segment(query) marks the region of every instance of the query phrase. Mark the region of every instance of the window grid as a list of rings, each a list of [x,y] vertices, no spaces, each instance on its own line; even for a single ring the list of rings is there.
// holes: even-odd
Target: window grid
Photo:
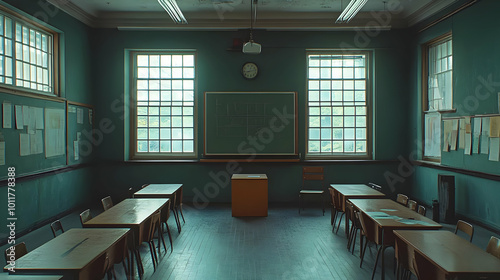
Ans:
[[[22,22],[8,16],[2,13],[0,16],[0,83],[8,85],[21,87],[46,93],[53,93],[53,62],[53,36],[50,34],[29,26]]]
[[[429,65],[428,76],[428,105],[429,111],[445,110],[452,109],[452,42],[450,37],[444,41],[439,42],[430,46],[428,52]]]
[[[366,55],[362,54],[348,55],[326,54],[310,54],[308,58],[308,139],[307,151],[309,155],[367,155],[368,153],[367,87]]]
[[[136,112],[136,154],[182,154],[189,155],[194,154],[194,80],[195,76],[194,69],[194,54],[137,54],[136,59],[136,97],[137,101]]]

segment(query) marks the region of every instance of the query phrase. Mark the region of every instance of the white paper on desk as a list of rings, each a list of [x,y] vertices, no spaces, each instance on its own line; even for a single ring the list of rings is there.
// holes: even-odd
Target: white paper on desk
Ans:
[[[83,124],[83,109],[81,108],[77,108],[77,123],[79,124]]]
[[[15,117],[16,129],[22,129],[24,128],[23,119],[23,115],[22,106],[20,105],[15,105]]]
[[[75,141],[73,142],[74,144],[73,143],[74,149],[74,160],[77,160],[75,161],[79,160],[79,141]]]
[[[389,216],[389,214],[382,212],[366,212],[366,214],[372,217],[382,217],[386,216],[385,217]]]
[[[488,133],[482,133],[480,137],[481,144],[480,145],[481,154],[488,154],[489,152],[489,138]]]
[[[3,102],[3,128],[12,128],[12,104],[9,102]]]
[[[5,156],[5,141],[1,140],[0,141],[0,166],[3,165],[5,165],[6,161]]]
[[[36,129],[44,129],[44,117],[43,108],[35,108],[36,124]]]
[[[496,137],[492,138],[490,138],[490,143],[489,160],[492,161],[499,161],[500,159],[500,138]]]
[[[30,136],[29,134],[21,133],[20,135],[19,133],[20,149],[20,156],[25,156],[30,155]]]
[[[35,134],[30,136],[30,142],[31,154],[39,154],[43,153],[43,135],[42,130],[36,130]]]
[[[461,118],[460,120],[459,118],[459,138],[458,143],[459,145],[459,149],[464,149],[465,147],[465,119]]]
[[[35,134],[36,126],[36,108],[34,107],[29,107],[29,119],[28,128],[27,130],[28,134]]]

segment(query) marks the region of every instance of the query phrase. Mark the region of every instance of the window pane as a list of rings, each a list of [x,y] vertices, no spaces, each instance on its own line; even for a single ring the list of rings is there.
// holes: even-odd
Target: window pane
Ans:
[[[167,155],[171,153],[193,155],[195,143],[194,132],[194,90],[195,86],[194,55],[190,54],[154,54],[142,53],[136,55],[135,65],[137,90],[137,110],[137,127],[149,128],[146,134],[148,141],[146,145],[138,140],[145,137],[144,132],[138,130],[137,137],[138,153],[158,152]],[[149,117],[141,117],[147,113]]]
[[[366,134],[367,128],[367,82],[366,78],[367,54],[320,54],[308,55],[308,91],[307,95],[308,119],[307,151],[309,155],[334,155],[350,154],[367,156],[368,139]]]

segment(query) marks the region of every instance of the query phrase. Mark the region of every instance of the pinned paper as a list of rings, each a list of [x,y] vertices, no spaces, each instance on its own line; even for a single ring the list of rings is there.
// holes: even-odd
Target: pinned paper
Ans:
[[[16,129],[23,129],[24,124],[23,121],[23,115],[22,106],[20,105],[15,105],[15,115]]]
[[[490,143],[489,160],[492,161],[499,161],[500,157],[500,138],[494,137],[496,138],[490,138]]]
[[[473,125],[474,123],[473,132],[472,153],[477,154],[479,154],[479,149],[481,130],[481,123],[482,119],[480,118],[474,118]]]
[[[490,120],[490,137],[500,137],[500,116],[495,116],[497,117],[491,117]]]
[[[459,138],[458,142],[459,144],[459,149],[464,149],[465,147],[465,119],[461,118],[460,120],[459,118]]]
[[[12,128],[12,104],[9,102],[4,102],[3,105],[3,128]]]

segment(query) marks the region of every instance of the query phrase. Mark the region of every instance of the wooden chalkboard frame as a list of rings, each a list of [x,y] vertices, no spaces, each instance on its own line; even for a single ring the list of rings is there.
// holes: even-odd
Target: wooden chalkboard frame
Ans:
[[[280,157],[287,158],[291,156],[294,157],[298,156],[298,101],[297,92],[274,92],[268,91],[270,92],[204,92],[204,118],[203,125],[204,133],[203,142],[204,156],[209,157],[215,157],[228,156],[232,158],[237,157],[245,157],[252,156],[263,157],[261,156],[270,157]],[[282,94],[289,95],[293,96],[293,102],[294,106],[293,111],[294,116],[293,121],[293,152],[285,153],[259,153],[258,151],[254,154],[219,152],[207,152],[207,114],[210,113],[207,109],[207,95],[208,97],[212,94],[225,94],[232,95],[230,94],[239,95],[243,94],[247,95],[258,94],[260,95],[265,94]]]

